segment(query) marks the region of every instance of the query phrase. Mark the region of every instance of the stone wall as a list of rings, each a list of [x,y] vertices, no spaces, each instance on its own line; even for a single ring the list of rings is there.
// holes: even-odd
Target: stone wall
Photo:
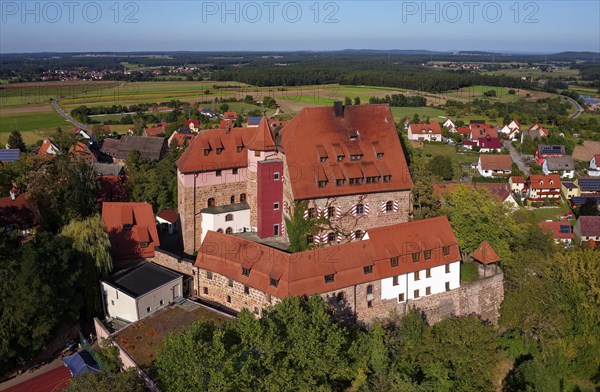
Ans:
[[[196,208],[194,212],[194,187],[185,187],[178,178],[178,211],[180,216],[184,246],[184,251],[189,254],[193,254],[201,244],[201,236],[202,228],[200,211],[208,206],[208,198],[215,198],[215,206],[227,205],[231,204],[231,196],[235,196],[235,202],[239,203],[240,194],[244,193],[247,194],[247,183],[245,179],[243,181],[217,184],[213,185],[205,185],[199,181],[201,177],[200,175],[196,184]],[[195,225],[196,223],[196,241],[194,250],[194,214],[196,214]]]
[[[181,257],[158,248],[155,250],[155,256],[146,260],[160,265],[171,270],[178,272],[184,275],[183,282],[184,280],[184,291],[183,289],[184,296],[193,296],[197,295],[198,282],[197,275],[197,269],[194,265],[194,260]]]

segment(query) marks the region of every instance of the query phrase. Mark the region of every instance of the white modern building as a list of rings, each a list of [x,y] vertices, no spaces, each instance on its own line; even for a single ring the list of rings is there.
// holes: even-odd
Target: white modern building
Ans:
[[[437,294],[459,288],[460,286],[460,261],[435,267],[382,279],[381,284],[381,298],[384,300],[397,299],[399,303],[409,300],[413,300],[430,295]]]
[[[207,207],[201,210],[201,225],[202,229],[201,238],[202,242],[209,230],[229,234],[244,232],[256,231],[256,227],[252,228],[250,224],[251,214],[250,208],[247,202],[242,202],[228,205]]]

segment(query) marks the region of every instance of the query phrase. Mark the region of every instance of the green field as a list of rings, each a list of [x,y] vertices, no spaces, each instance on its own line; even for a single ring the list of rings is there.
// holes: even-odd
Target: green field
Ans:
[[[450,157],[453,164],[455,176],[460,176],[461,172],[460,164],[466,162],[470,163],[477,162],[479,158],[479,153],[473,152],[458,154],[455,146],[448,145],[440,143],[424,143],[421,152],[421,156],[428,160],[432,158],[436,155],[442,155]]]
[[[390,107],[395,121],[398,122],[402,122],[407,117],[412,119],[415,113],[419,115],[420,118],[424,120],[428,117],[430,118],[430,121],[436,121],[444,123],[445,119],[445,111],[440,109],[429,107]],[[444,118],[439,117],[443,116]]]
[[[540,70],[532,69],[504,69],[492,71],[484,71],[480,73],[490,75],[502,75],[518,77],[538,78],[553,77],[574,77],[578,78],[580,74],[578,70],[564,67],[553,70],[550,72],[545,72]]]
[[[0,90],[0,107],[4,108],[21,107],[33,104],[45,103],[52,99],[58,99],[64,97],[92,96],[96,94],[96,91],[115,87],[119,84],[115,82],[47,82],[45,83],[34,83],[14,84],[4,85]]]
[[[527,210],[527,213],[533,217],[537,222],[542,222],[547,220],[551,220],[555,221],[559,216],[567,213],[571,210],[569,206],[562,202],[557,208],[536,208],[531,210]]]
[[[17,114],[3,114],[0,118],[0,133],[9,132],[16,129],[22,132],[60,127],[73,126],[54,111],[49,112],[40,112]]]
[[[450,91],[443,94],[449,99],[465,100],[464,99],[472,100],[475,99],[485,99],[491,102],[515,102],[519,99],[519,95],[517,94],[512,95],[508,93],[508,88],[501,87],[481,86],[474,86],[470,87],[465,87],[458,90]],[[484,93],[491,90],[496,92],[496,97],[488,97],[484,95]]]

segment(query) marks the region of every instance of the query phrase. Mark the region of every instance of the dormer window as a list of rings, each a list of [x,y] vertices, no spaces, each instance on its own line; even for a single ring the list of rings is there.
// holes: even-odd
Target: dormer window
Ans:
[[[344,181],[346,180],[343,179],[340,179],[336,180],[336,186],[342,186],[344,185]]]
[[[248,268],[242,268],[242,275],[248,277],[250,273],[250,269]]]
[[[390,259],[391,267],[397,267],[398,265],[399,258],[397,257],[393,257],[391,258]]]
[[[386,183],[391,181],[391,176],[389,175],[384,175],[383,178],[383,182]]]
[[[326,185],[327,181],[318,181],[318,187],[320,188],[324,188]]]
[[[358,130],[354,130],[349,132],[349,137],[351,141],[354,141],[358,139],[359,135],[359,131]]]
[[[338,155],[336,156],[337,162],[341,162],[344,158],[344,155]]]
[[[384,153],[380,152],[382,153],[377,153],[377,159],[382,159],[384,155]]]
[[[147,248],[149,244],[148,242],[140,242],[139,244],[140,248]]]
[[[123,226],[123,230],[128,231],[130,231],[132,229],[132,225],[130,224],[124,224]]]
[[[371,265],[363,267],[364,274],[369,274],[373,272],[373,267],[374,266]]]
[[[236,151],[238,152],[236,153],[241,153],[243,149],[243,146],[237,146]]]
[[[277,288],[278,286],[279,280],[274,278],[270,278],[270,286]]]
[[[361,159],[362,155],[358,154],[354,155],[350,155],[350,160],[353,161],[359,161]]]
[[[208,156],[210,152],[210,149],[204,149],[204,156]]]
[[[334,274],[329,274],[324,276],[325,283],[333,283],[334,281]]]
[[[222,153],[223,149],[224,148],[217,148],[216,151],[217,155],[220,155]]]

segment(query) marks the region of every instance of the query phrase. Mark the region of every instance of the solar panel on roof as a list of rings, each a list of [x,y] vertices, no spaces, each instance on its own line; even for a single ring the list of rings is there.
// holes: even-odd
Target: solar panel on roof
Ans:
[[[599,179],[591,178],[581,178],[577,181],[579,181],[579,185],[582,191],[600,191],[600,177]]]
[[[5,162],[13,162],[18,160],[20,156],[20,150],[18,149],[2,149],[4,150],[0,150],[0,161]]]
[[[560,225],[560,233],[564,234],[568,234],[571,233],[571,226],[569,225]]]

